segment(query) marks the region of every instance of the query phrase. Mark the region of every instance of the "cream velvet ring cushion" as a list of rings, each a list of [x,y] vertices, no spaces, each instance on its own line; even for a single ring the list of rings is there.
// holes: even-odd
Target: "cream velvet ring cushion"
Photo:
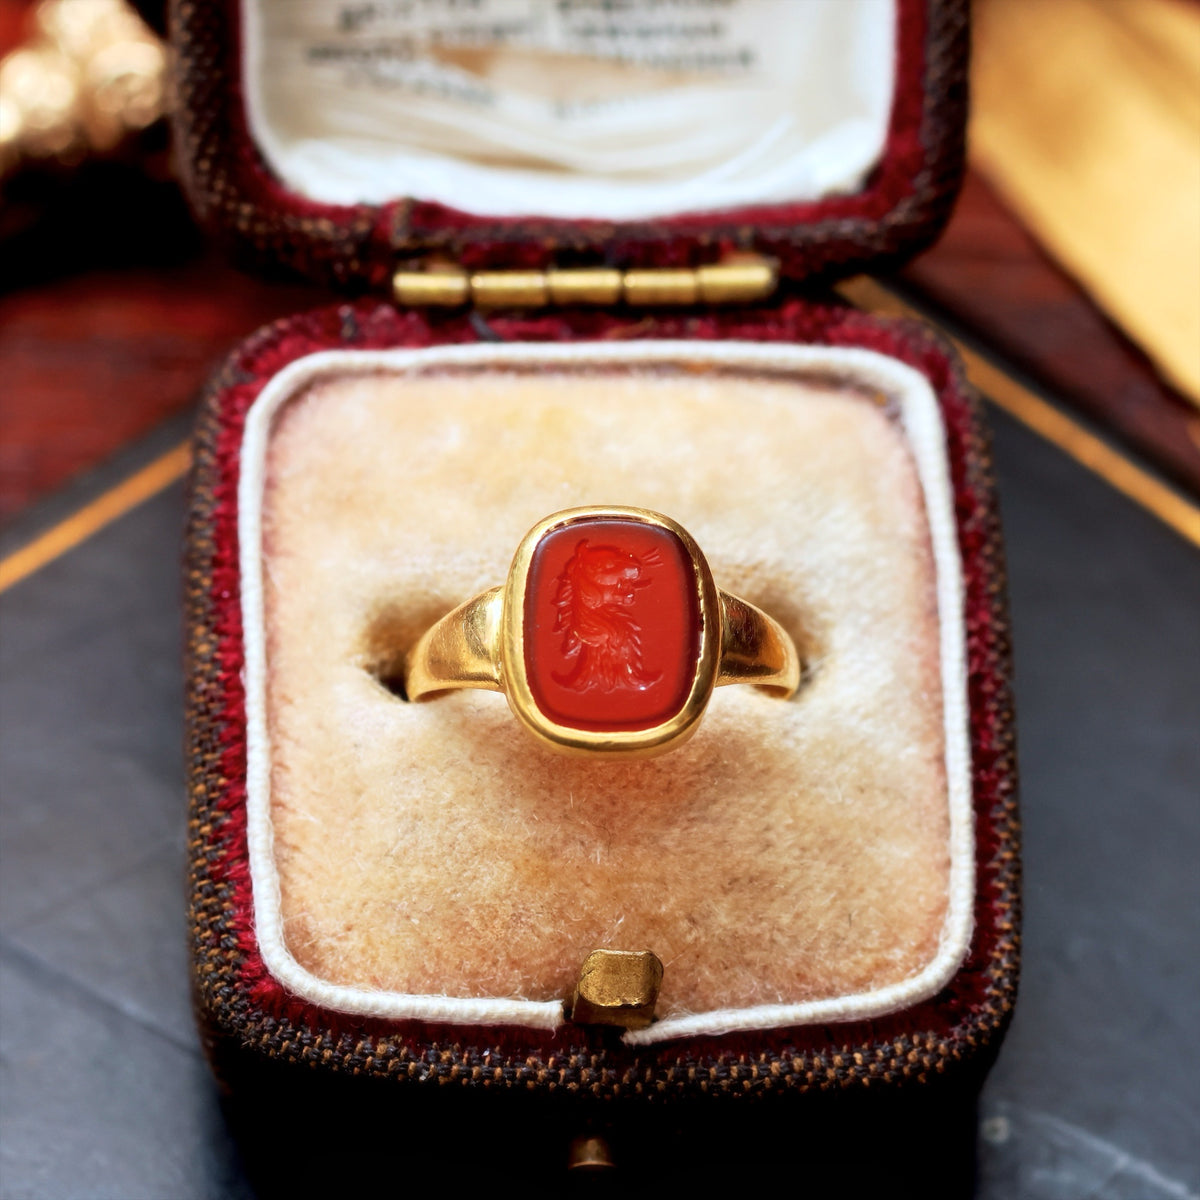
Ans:
[[[250,847],[258,935],[268,969],[297,994],[331,1008],[388,1017],[555,1027],[586,954],[597,947],[654,950],[666,965],[657,1023],[629,1041],[879,1015],[935,993],[957,969],[969,939],[973,872],[960,573],[939,411],[925,379],[873,351],[650,342],[632,345],[516,345],[319,354],[292,365],[266,388],[248,417],[240,498],[248,698]],[[747,688],[719,688],[694,739],[662,758],[633,762],[561,757],[533,742],[496,693],[465,691],[408,704],[385,685],[405,647],[445,611],[504,578],[519,539],[541,517],[568,506],[617,503],[659,510],[682,522],[705,551],[718,584],[767,610],[791,632],[808,663],[807,679],[790,702]]]

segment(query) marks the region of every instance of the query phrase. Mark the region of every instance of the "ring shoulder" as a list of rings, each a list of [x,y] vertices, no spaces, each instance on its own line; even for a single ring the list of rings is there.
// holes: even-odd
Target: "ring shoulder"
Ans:
[[[721,618],[721,656],[716,685],[753,684],[790,697],[799,687],[801,667],[793,640],[776,621],[748,602],[722,590],[719,594]]]
[[[504,594],[504,587],[495,587],[480,594],[443,617],[420,638],[405,659],[404,690],[410,701],[448,689],[469,688],[502,691],[500,647]]]

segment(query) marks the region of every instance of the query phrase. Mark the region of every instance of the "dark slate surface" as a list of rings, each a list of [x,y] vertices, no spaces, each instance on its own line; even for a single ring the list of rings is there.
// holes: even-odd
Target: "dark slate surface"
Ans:
[[[1010,553],[1026,848],[1025,970],[1017,1016],[981,1101],[977,1194],[987,1200],[1155,1200],[1200,1195],[1197,1003],[1200,989],[1195,925],[1200,889],[1200,553],[1028,432],[997,416],[997,450]],[[197,1045],[188,1006],[183,920],[183,809],[178,548],[183,500],[178,486],[156,498],[0,598],[0,760],[2,771],[0,906],[0,1195],[6,1200],[90,1197],[117,1200],[239,1200],[252,1195]]]

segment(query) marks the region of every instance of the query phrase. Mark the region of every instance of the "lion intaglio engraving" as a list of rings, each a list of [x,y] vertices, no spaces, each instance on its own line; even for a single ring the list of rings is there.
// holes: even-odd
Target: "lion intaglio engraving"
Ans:
[[[554,599],[556,612],[555,631],[564,633],[562,648],[565,657],[574,660],[570,672],[552,675],[559,685],[581,693],[596,688],[608,693],[618,689],[646,690],[662,676],[648,672],[644,663],[641,628],[628,611],[638,592],[653,581],[645,576],[648,569],[663,563],[656,550],[637,556],[609,545],[591,545],[587,538],[579,542],[559,577]]]

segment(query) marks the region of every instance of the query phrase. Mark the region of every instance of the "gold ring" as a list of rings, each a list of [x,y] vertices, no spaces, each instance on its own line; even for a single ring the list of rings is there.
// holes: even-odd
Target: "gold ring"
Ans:
[[[452,689],[477,688],[503,692],[519,721],[540,740],[558,751],[610,756],[650,756],[681,745],[695,730],[716,685],[750,683],[786,699],[796,692],[801,665],[792,639],[777,622],[746,601],[717,588],[705,557],[688,532],[672,519],[646,509],[614,506],[573,508],[545,517],[526,534],[516,552],[505,585],[487,590],[443,617],[422,636],[404,658],[403,687],[409,701]]]

